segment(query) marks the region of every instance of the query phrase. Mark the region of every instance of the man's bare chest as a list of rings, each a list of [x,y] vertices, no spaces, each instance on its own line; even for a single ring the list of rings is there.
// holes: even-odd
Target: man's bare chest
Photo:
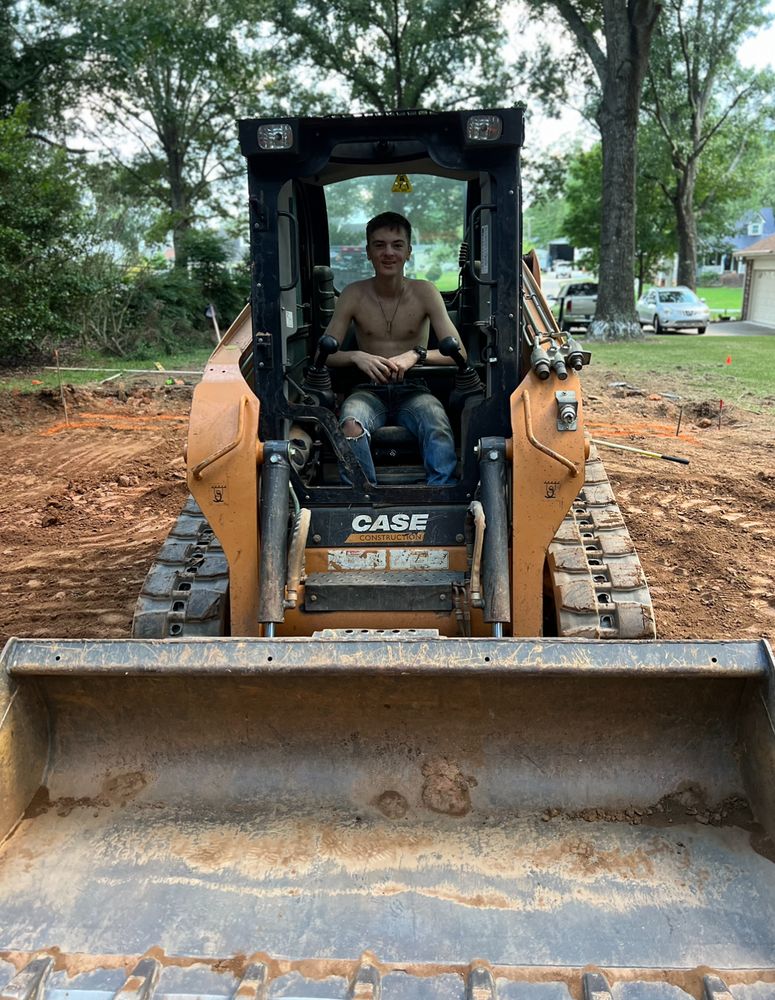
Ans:
[[[380,302],[372,295],[360,303],[354,317],[358,333],[359,346],[368,351],[369,345],[389,343],[398,347],[403,345],[410,346],[417,344],[427,323],[426,312],[418,302],[408,299]]]

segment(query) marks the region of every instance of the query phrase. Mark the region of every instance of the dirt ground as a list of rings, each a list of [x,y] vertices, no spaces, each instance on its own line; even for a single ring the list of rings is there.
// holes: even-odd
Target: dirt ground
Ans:
[[[5,396],[0,401],[0,455],[5,485],[0,494],[0,551],[4,560],[0,586],[0,641],[12,635],[27,637],[128,637],[135,600],[147,569],[187,495],[182,454],[192,387],[136,383],[67,390],[68,423],[58,393]],[[584,374],[587,425],[595,438],[690,458],[689,467],[603,448],[601,452],[651,586],[660,638],[750,638],[775,635],[775,434],[775,401],[760,414],[725,406],[720,429],[716,402],[684,404],[679,437],[675,435],[681,402],[662,395],[644,377],[633,387],[615,383],[620,376],[589,368]]]

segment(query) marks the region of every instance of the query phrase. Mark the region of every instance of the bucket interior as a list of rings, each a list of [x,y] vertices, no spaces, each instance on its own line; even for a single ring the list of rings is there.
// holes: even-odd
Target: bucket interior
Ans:
[[[140,954],[155,946],[172,955],[269,954],[334,958],[370,951],[386,962],[455,962],[476,955],[498,965],[675,967],[762,968],[775,964],[775,853],[752,812],[746,786],[744,724],[750,681],[727,677],[378,676],[297,674],[291,676],[43,677],[19,682],[36,684],[50,719],[50,755],[43,785],[0,850],[0,950],[50,948],[95,954]]]

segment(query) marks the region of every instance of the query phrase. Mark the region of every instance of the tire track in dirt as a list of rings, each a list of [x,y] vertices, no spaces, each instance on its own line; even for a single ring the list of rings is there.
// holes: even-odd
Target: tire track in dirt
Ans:
[[[688,457],[689,467],[657,460],[641,459],[601,449],[618,500],[643,564],[654,600],[659,637],[666,638],[748,638],[775,635],[775,571],[770,554],[775,540],[775,444],[772,433],[773,406],[764,416],[726,407],[722,427],[707,418],[707,404],[685,404],[680,437],[676,437],[672,419],[677,406],[654,395],[625,396],[614,393],[604,372],[594,374],[590,394],[588,421],[618,428],[616,440],[642,448]]]
[[[35,637],[123,637],[129,634],[135,601],[148,567],[187,495],[182,450],[187,424],[188,398],[169,400],[158,394],[142,390],[122,403],[115,399],[97,399],[81,391],[73,394],[76,407],[80,398],[88,410],[72,413],[67,427],[56,412],[43,421],[31,420],[29,431],[18,423],[0,442],[0,460],[8,471],[8,488],[0,492],[0,549],[4,570],[0,582],[0,635],[4,640],[11,634]]]

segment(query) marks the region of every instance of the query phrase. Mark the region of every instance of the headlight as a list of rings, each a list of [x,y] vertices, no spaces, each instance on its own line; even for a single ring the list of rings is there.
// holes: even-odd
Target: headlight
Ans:
[[[257,136],[259,148],[266,151],[273,150],[283,150],[292,149],[294,142],[293,130],[290,124],[284,123],[279,123],[275,124],[259,124]]]
[[[502,136],[503,122],[499,115],[473,115],[466,120],[466,139],[470,142],[485,142],[498,140]]]

